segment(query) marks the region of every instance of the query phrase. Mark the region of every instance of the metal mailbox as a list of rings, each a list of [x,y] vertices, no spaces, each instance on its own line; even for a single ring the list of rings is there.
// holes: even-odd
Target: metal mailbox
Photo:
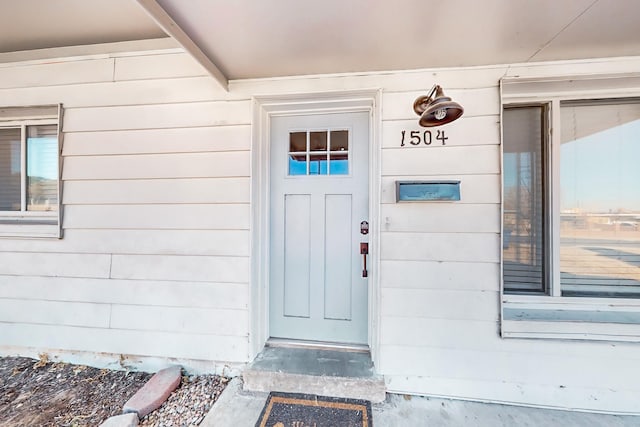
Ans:
[[[460,181],[396,181],[396,202],[437,201],[460,201]]]

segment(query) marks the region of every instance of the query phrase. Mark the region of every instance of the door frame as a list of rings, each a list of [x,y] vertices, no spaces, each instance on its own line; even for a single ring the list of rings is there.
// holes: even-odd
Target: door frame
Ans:
[[[250,317],[249,350],[249,361],[261,351],[269,337],[269,297],[270,197],[270,127],[272,117],[346,112],[369,112],[370,145],[369,150],[369,232],[370,252],[368,262],[370,273],[368,283],[368,341],[373,361],[377,362],[379,349],[380,289],[379,266],[380,253],[379,249],[380,239],[380,194],[381,182],[380,149],[381,121],[380,110],[381,90],[377,89],[316,93],[304,93],[258,96],[253,97],[251,176],[251,260],[250,264],[251,272],[249,313]]]

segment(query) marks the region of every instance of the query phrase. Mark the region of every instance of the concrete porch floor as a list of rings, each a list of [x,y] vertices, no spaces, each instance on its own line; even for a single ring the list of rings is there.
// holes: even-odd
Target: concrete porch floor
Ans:
[[[389,394],[383,403],[372,405],[373,425],[377,427],[452,427],[456,426],[473,427],[555,426],[570,427],[634,427],[640,425],[640,416],[623,416],[576,412],[495,404],[491,404],[445,399],[412,396],[406,398],[401,395]],[[266,401],[268,393],[243,391],[241,378],[235,378],[229,384],[200,426],[205,427],[251,427],[255,425]]]
[[[269,391],[278,391],[355,398],[372,401],[373,425],[394,427],[447,426],[509,427],[516,426],[548,426],[579,427],[602,426],[613,427],[640,426],[640,416],[621,416],[483,403],[437,398],[385,394],[384,378],[376,374],[369,353],[365,351],[350,351],[313,348],[266,347],[243,373],[243,378],[235,378],[230,382],[201,425],[207,427],[254,426],[265,404]]]

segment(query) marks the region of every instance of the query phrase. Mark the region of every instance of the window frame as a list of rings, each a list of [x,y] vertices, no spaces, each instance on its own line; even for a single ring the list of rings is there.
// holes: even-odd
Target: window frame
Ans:
[[[20,190],[21,198],[21,209],[17,211],[0,211],[0,238],[7,237],[24,237],[31,238],[38,237],[61,238],[62,234],[61,224],[62,220],[62,134],[61,130],[62,116],[62,104],[20,107],[0,107],[0,129],[20,129],[21,139],[21,168]],[[27,127],[39,125],[55,125],[57,129],[57,156],[58,160],[57,193],[57,202],[55,211],[26,211],[27,197],[26,175],[27,143]]]
[[[502,338],[532,338],[640,342],[640,323],[630,322],[624,319],[640,317],[640,299],[596,297],[575,297],[561,296],[560,276],[560,188],[561,102],[607,100],[624,102],[640,98],[640,72],[630,74],[608,75],[565,76],[544,78],[529,78],[507,77],[500,80],[500,135],[501,193],[500,226],[501,239],[500,254],[500,329]],[[519,292],[504,293],[504,256],[502,246],[504,235],[504,166],[503,113],[506,107],[542,106],[547,108],[547,127],[545,131],[547,155],[547,170],[543,175],[547,182],[544,195],[546,211],[543,216],[547,226],[547,257],[548,269],[545,293]]]

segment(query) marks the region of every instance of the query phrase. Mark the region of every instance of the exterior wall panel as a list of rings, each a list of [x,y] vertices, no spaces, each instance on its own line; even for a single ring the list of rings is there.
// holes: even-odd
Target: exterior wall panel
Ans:
[[[636,344],[580,341],[501,339],[499,333],[501,169],[499,79],[506,75],[533,77],[635,72],[640,64],[637,58],[471,68],[231,81],[229,93],[224,93],[185,55],[172,53],[65,63],[63,81],[54,76],[48,64],[2,68],[0,95],[18,105],[62,102],[66,107],[63,200],[66,212],[63,240],[0,239],[0,304],[43,309],[33,323],[14,311],[0,310],[0,345],[50,348],[243,363],[249,362],[250,241],[251,97],[257,94],[313,93],[382,88],[381,123],[373,123],[380,131],[381,158],[380,199],[380,252],[379,277],[380,310],[372,324],[379,324],[376,369],[385,376],[388,391],[590,410],[638,412],[640,346]],[[447,95],[466,107],[463,118],[442,128],[449,138],[445,146],[401,146],[401,131],[420,130],[411,106],[434,82],[442,85]],[[395,203],[395,180],[461,180],[461,201],[453,203]],[[80,313],[65,319],[63,311],[82,306]],[[95,315],[86,307],[101,306]],[[109,308],[110,321],[104,317],[103,308]]]
[[[248,355],[249,188],[250,128],[251,113],[249,97],[225,94],[190,56],[174,51],[65,60],[55,63],[1,64],[0,95],[4,104],[19,105],[63,104],[63,239],[0,239],[0,347],[36,348],[40,351],[82,351],[139,357],[214,361],[213,367],[246,362]]]

